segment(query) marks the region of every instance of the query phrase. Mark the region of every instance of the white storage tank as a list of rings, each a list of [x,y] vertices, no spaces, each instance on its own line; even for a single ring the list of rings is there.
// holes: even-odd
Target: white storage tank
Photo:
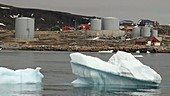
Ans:
[[[94,19],[91,19],[91,30],[101,30],[102,24],[101,23],[101,19],[96,19],[98,18]]]
[[[114,17],[105,17],[103,18],[102,19],[102,29],[105,30],[119,30],[119,19]]]
[[[144,26],[146,27],[142,27],[141,32],[141,36],[146,37],[150,37],[151,35],[151,29],[152,28],[148,27]]]
[[[20,18],[16,18],[15,21],[15,38],[26,39],[30,39],[34,38],[34,26],[35,28],[34,23],[34,19],[33,18],[23,17],[18,17]]]
[[[151,33],[151,36],[154,37],[158,37],[158,30],[153,29]]]
[[[140,33],[141,29],[140,27],[134,27],[132,31],[132,37],[140,37]]]

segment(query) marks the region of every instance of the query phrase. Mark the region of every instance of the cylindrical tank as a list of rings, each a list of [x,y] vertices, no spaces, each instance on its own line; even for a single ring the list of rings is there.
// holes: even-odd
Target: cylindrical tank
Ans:
[[[132,31],[132,37],[140,37],[140,33],[141,29],[140,27],[134,27]]]
[[[150,37],[151,35],[151,28],[149,27],[142,27],[141,30],[141,36],[146,37]]]
[[[26,39],[30,39],[34,38],[34,19],[33,18],[21,17],[20,18],[16,18],[15,23],[15,30],[16,34],[15,32],[15,38]]]
[[[119,30],[119,19],[118,19],[114,17],[104,17],[106,18],[102,18],[102,29],[105,30]]]
[[[91,30],[101,30],[102,23],[101,25],[101,19],[91,19]]]
[[[154,37],[158,37],[158,30],[154,30],[154,28],[151,32],[151,36]]]

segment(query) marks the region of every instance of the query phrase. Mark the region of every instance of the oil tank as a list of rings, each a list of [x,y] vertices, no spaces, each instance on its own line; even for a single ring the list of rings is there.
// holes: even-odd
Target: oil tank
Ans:
[[[114,17],[105,17],[103,18],[102,19],[102,29],[105,30],[119,30],[119,19]]]
[[[91,30],[101,30],[102,23],[101,25],[101,19],[91,19]]]
[[[151,35],[151,28],[149,27],[144,26],[143,28],[142,26],[141,32],[141,36],[144,37],[150,37]]]
[[[152,30],[151,32],[151,36],[154,37],[158,37],[158,30]]]
[[[140,33],[141,29],[140,27],[134,27],[132,31],[132,37],[140,37]]]
[[[34,19],[33,18],[23,17],[18,17],[20,18],[16,18],[15,21],[15,30],[16,34],[15,32],[15,38],[26,39],[30,39],[34,38]]]

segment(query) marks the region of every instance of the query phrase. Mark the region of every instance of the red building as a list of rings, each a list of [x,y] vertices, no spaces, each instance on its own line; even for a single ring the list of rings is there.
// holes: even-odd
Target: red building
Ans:
[[[150,37],[148,38],[141,38],[136,40],[135,43],[137,45],[143,45],[156,46],[160,46],[161,44],[161,40],[157,39],[159,38],[154,37]]]
[[[83,24],[79,26],[79,30],[90,30],[91,26],[90,28],[90,25],[86,24]]]
[[[63,31],[72,30],[74,30],[74,28],[69,26],[64,26],[63,29]]]
[[[161,45],[161,41],[157,38],[155,37],[151,37],[149,38],[148,39],[148,44],[152,46],[160,46]]]
[[[147,43],[147,39],[145,38],[139,38],[141,39],[137,39],[135,42],[136,45],[146,45]]]

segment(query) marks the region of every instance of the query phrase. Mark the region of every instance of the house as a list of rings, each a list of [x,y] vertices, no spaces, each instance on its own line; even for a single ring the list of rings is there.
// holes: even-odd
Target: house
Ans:
[[[148,39],[148,43],[146,44],[153,46],[160,46],[161,44],[161,40],[162,42],[161,38],[157,37],[149,37]]]
[[[146,45],[147,43],[147,38],[140,38],[136,40],[135,43],[137,45]]]
[[[77,28],[80,30],[90,30],[91,26],[90,28],[90,25],[86,24],[82,24]]]
[[[141,45],[154,46],[160,46],[161,44],[161,40],[162,42],[161,38],[157,37],[150,37],[148,38],[141,38],[136,40],[135,43],[137,45]]]
[[[63,31],[75,30],[76,29],[70,26],[64,26],[63,29]]]
[[[125,30],[126,32],[130,31],[134,30],[132,29],[136,26],[136,22],[135,24],[132,20],[124,20],[119,22],[120,28],[121,30]]]

